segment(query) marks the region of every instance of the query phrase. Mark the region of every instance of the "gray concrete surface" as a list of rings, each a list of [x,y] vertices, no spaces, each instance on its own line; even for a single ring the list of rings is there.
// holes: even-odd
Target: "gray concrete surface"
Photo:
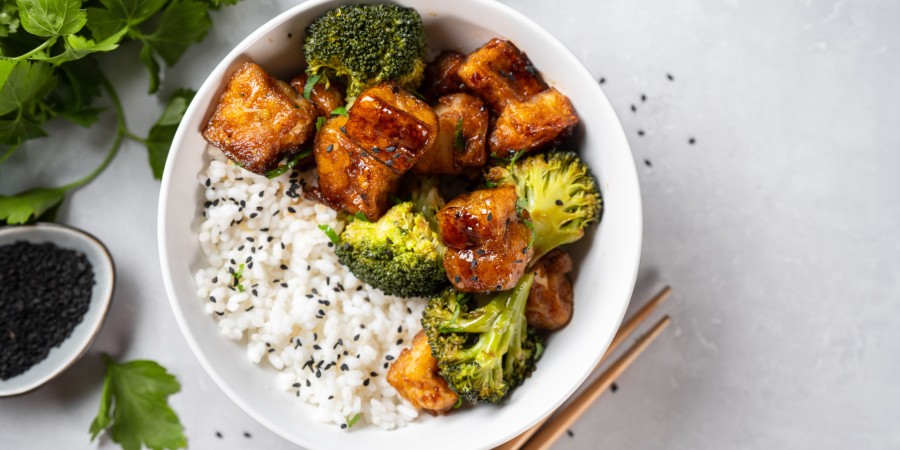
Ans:
[[[674,324],[618,382],[618,391],[606,395],[556,446],[560,449],[796,449],[900,448],[900,331],[896,317],[900,295],[900,205],[900,125],[900,34],[896,27],[900,3],[889,1],[705,1],[635,0],[506,1],[563,40],[598,78],[623,119],[639,166],[645,213],[645,249],[632,310],[666,283],[676,292],[662,309],[673,316]],[[185,389],[171,401],[186,427],[192,449],[293,448],[249,419],[214,386],[187,348],[167,304],[158,267],[155,218],[159,185],[151,178],[143,148],[129,143],[105,174],[67,200],[60,219],[95,233],[110,246],[119,268],[119,285],[108,323],[90,354],[58,380],[28,396],[0,400],[0,447],[13,449],[92,448],[86,431],[98,405],[102,368],[97,355],[102,350],[126,358],[153,358],[177,373]],[[0,193],[57,181],[61,173],[73,179],[96,164],[110,139],[102,134],[59,123],[51,139],[36,141],[0,169]],[[250,0],[215,14],[216,29],[167,75],[166,92],[183,85],[198,87],[212,67],[237,42],[292,1]],[[162,109],[159,99],[145,97],[146,77],[137,62],[113,67],[132,128],[142,134]]]

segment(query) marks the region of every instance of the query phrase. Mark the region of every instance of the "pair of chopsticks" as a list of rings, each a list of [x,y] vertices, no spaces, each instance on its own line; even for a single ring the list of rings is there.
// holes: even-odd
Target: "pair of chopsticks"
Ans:
[[[494,449],[496,450],[546,450],[590,407],[651,343],[671,321],[669,316],[665,316],[658,322],[618,359],[575,399],[555,416],[546,418],[515,438]],[[667,285],[619,329],[606,352],[600,360],[594,370],[600,367],[608,358],[647,318],[662,302],[670,296],[672,289]]]

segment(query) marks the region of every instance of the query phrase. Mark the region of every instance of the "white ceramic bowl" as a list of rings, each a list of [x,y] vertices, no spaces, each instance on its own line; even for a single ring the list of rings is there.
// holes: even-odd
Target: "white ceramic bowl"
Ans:
[[[423,0],[401,0],[397,3],[416,8],[424,20],[430,48],[472,51],[495,36],[508,38],[525,51],[548,82],[570,97],[582,121],[578,149],[600,180],[606,206],[601,224],[570,248],[576,258],[575,315],[569,326],[549,338],[546,351],[534,375],[501,406],[484,405],[435,419],[426,414],[405,428],[388,432],[370,426],[347,430],[313,421],[311,407],[274,388],[275,370],[249,363],[243,346],[221,336],[212,318],[203,312],[203,302],[195,296],[193,276],[200,254],[196,228],[203,195],[195,177],[206,163],[201,132],[230,73],[247,58],[258,63],[276,76],[286,80],[304,67],[301,47],[306,26],[315,18],[345,1],[313,0],[294,7],[266,23],[232,50],[203,83],[177,132],[166,165],[159,205],[159,238],[162,272],[173,311],[192,350],[219,387],[248,414],[286,439],[309,448],[403,449],[407,448],[458,449],[489,448],[510,439],[538,421],[567,399],[588,375],[611,341],[630,300],[639,261],[642,231],[641,201],[632,155],[617,116],[595,80],[574,55],[548,33],[518,12],[492,0],[461,0],[442,2]]]
[[[79,324],[73,329],[71,335],[57,347],[52,348],[46,358],[19,375],[7,380],[0,380],[0,397],[23,394],[36,389],[54,378],[73,365],[87,351],[102,327],[111,301],[115,282],[115,270],[112,258],[104,245],[93,236],[75,228],[57,224],[40,223],[35,225],[25,226],[9,226],[0,228],[0,246],[22,241],[37,243],[50,242],[60,247],[84,253],[93,268],[95,282],[88,309]]]

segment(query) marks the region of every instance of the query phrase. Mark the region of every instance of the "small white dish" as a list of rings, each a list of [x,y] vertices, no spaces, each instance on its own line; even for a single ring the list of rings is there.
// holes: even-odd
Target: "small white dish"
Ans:
[[[39,223],[34,225],[22,226],[8,226],[0,228],[0,246],[11,244],[20,241],[35,243],[52,243],[60,247],[84,253],[93,268],[95,282],[88,309],[81,321],[73,330],[70,336],[57,347],[52,348],[47,357],[24,372],[7,380],[0,380],[0,397],[20,395],[38,388],[56,377],[75,363],[88,349],[100,331],[111,302],[115,281],[115,267],[111,256],[105,246],[93,236],[81,230],[64,225],[48,223]]]

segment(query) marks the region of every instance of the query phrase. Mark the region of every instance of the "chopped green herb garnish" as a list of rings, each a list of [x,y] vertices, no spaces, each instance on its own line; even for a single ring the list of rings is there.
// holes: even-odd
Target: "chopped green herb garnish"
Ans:
[[[465,151],[466,147],[466,143],[465,138],[463,134],[463,127],[464,119],[460,118],[457,123],[454,138],[454,148],[460,151]]]
[[[364,221],[365,222],[369,222],[368,218],[365,215],[362,211],[357,211],[352,217],[356,220]]]
[[[287,163],[269,171],[265,174],[267,178],[272,179],[282,175],[292,169],[297,165],[299,161],[311,155],[312,153],[312,149],[307,149],[289,157]]]
[[[326,224],[321,224],[317,226],[321,230],[326,234],[333,244],[337,245],[340,241],[338,234],[333,230],[333,228]]]
[[[535,230],[533,222],[529,219],[526,219],[522,222],[530,229],[531,233],[531,237],[527,248],[530,248],[533,244],[535,240]]]
[[[458,399],[457,401],[452,408],[453,409],[457,409],[462,406],[463,402],[462,397],[458,397]]]
[[[340,115],[347,116],[348,114],[346,107],[342,106],[341,106],[331,111],[331,116]]]
[[[486,179],[484,183],[487,188],[493,188],[497,186],[497,183],[494,182]]]
[[[316,124],[316,129],[318,132],[325,123],[327,119],[323,116],[319,116],[317,119]]]
[[[309,100],[314,86],[319,81],[321,77],[318,75],[315,75],[308,77],[304,87],[303,93],[303,97]]]
[[[350,428],[354,426],[361,418],[361,413],[358,413],[353,416],[347,419],[347,427]]]
[[[423,101],[427,101],[427,100],[422,94],[415,90],[411,92],[413,96]]]

